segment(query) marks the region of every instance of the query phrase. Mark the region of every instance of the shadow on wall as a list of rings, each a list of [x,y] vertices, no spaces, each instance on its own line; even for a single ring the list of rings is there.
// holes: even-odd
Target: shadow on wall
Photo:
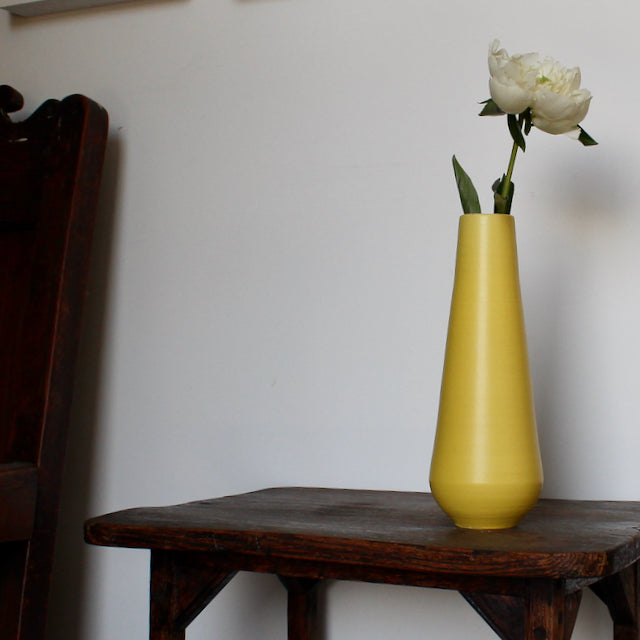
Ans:
[[[535,324],[528,324],[534,341],[529,345],[536,400],[536,407],[545,479],[543,497],[585,498],[582,494],[576,495],[575,489],[583,484],[580,480],[591,476],[586,464],[586,456],[599,445],[597,440],[590,441],[592,434],[583,430],[579,422],[583,416],[607,415],[607,399],[603,395],[593,371],[605,371],[605,363],[600,361],[602,354],[596,341],[600,332],[589,312],[595,302],[588,295],[593,292],[593,278],[604,255],[616,251],[627,231],[629,220],[635,213],[630,206],[628,191],[621,178],[624,173],[621,168],[631,160],[620,155],[608,157],[604,154],[594,162],[585,154],[572,164],[569,173],[554,165],[548,169],[548,185],[556,205],[552,220],[546,220],[548,231],[556,236],[543,241],[549,245],[538,254],[546,256],[539,266],[538,289],[528,293],[530,310],[535,314]],[[606,338],[606,327],[601,334]]]
[[[121,154],[121,141],[110,131],[107,147],[92,254],[87,297],[83,321],[83,333],[80,344],[63,484],[46,635],[47,640],[85,640],[82,633],[87,577],[87,548],[83,539],[83,522],[89,515],[91,489],[94,485],[95,445],[97,436],[104,343],[105,311],[109,302],[109,277],[115,222],[119,162]]]
[[[7,8],[11,13],[11,28],[18,28],[28,27],[42,20],[51,20],[60,19],[67,20],[90,13],[113,10],[135,10],[148,6],[154,8],[159,4],[173,3],[177,2],[186,3],[190,0],[47,0],[25,0],[20,3],[16,2]]]

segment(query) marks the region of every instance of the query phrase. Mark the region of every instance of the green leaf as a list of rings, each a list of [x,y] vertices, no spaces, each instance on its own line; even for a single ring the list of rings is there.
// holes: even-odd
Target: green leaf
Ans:
[[[504,183],[506,179],[506,175],[503,175],[501,179],[497,179],[492,185],[492,189],[494,193],[494,213],[501,214],[510,214],[513,197],[515,189],[513,182],[510,182],[509,187],[508,194],[506,198],[502,196],[502,191]]]
[[[456,182],[464,214],[473,213],[481,213],[480,205],[477,192],[471,180],[458,162],[454,154],[452,160]]]
[[[501,110],[495,102],[490,98],[480,103],[485,105],[481,112],[478,114],[481,116],[493,116],[504,115],[505,112]]]
[[[514,114],[508,114],[507,118],[509,131],[515,143],[524,153],[526,146],[524,137],[522,133],[521,127],[521,123],[518,122],[518,120]]]
[[[580,130],[580,134],[578,140],[585,146],[594,146],[599,143],[591,137],[582,127],[578,126]]]
[[[531,108],[527,108],[519,117],[524,121],[524,134],[529,136],[532,126],[532,117]]]

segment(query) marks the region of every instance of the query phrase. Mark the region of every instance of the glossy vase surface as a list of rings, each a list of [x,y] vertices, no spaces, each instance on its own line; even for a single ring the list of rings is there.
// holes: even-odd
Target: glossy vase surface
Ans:
[[[431,490],[437,502],[459,527],[477,529],[499,529],[513,527],[536,504],[542,485],[542,468],[539,450],[519,278],[514,217],[502,214],[466,214],[460,217],[454,284],[446,348],[437,428],[430,473]]]

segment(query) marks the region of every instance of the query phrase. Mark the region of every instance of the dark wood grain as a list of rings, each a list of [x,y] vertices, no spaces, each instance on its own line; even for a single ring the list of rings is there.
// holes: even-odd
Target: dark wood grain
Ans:
[[[608,606],[614,623],[614,640],[638,640],[638,560],[640,556],[640,502],[542,500],[516,528],[499,531],[469,531],[455,528],[427,493],[416,493],[291,487],[274,489],[166,507],[130,509],[94,518],[85,524],[86,541],[94,544],[150,549],[152,558],[151,604],[151,640],[183,640],[184,626],[236,571],[255,571],[276,574],[288,590],[288,640],[315,640],[319,639],[318,587],[328,579],[377,582],[458,590],[503,640],[569,640],[574,626],[583,589],[589,585]],[[214,591],[205,588],[214,579]]]
[[[471,592],[462,592],[463,596],[490,626],[502,640],[520,640],[524,637],[525,629],[525,621],[527,613],[527,602],[524,597],[509,595],[501,595]]]
[[[606,578],[592,585],[591,588],[598,597],[607,605],[614,624],[614,636],[616,640],[638,640],[640,636],[640,563],[637,563],[614,575]]]
[[[630,564],[640,553],[640,503],[542,500],[517,528],[502,531],[482,532],[454,528],[428,493],[415,493],[304,488],[277,488],[235,496],[160,508],[138,508],[100,517],[86,523],[86,536],[90,543],[113,546],[209,551],[221,550],[249,555],[302,559],[371,567],[484,576],[572,578],[609,575]]]
[[[36,640],[43,639],[69,415],[73,390],[74,370],[102,167],[106,142],[108,118],[104,109],[84,96],[74,95],[60,100],[47,100],[31,115],[15,122],[7,115],[22,108],[22,95],[4,84],[0,89],[0,337],[0,552],[0,640]]]
[[[167,551],[155,551],[151,556],[150,611],[150,628],[152,640],[182,640],[185,635],[185,629],[234,576],[236,572],[212,568],[205,560],[202,564],[199,558],[190,554]]]
[[[318,609],[318,587],[321,581],[309,579],[279,576],[288,593],[288,637],[300,640],[319,640]]]

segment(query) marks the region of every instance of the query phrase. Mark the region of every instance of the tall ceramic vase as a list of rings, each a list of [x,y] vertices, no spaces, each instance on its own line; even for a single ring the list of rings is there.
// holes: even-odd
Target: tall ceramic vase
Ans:
[[[442,382],[438,421],[430,474],[431,489],[437,502],[459,527],[475,529],[501,529],[515,526],[537,501],[542,484],[542,471],[536,427],[519,279],[514,218],[504,214],[465,214],[460,219],[454,284]]]

